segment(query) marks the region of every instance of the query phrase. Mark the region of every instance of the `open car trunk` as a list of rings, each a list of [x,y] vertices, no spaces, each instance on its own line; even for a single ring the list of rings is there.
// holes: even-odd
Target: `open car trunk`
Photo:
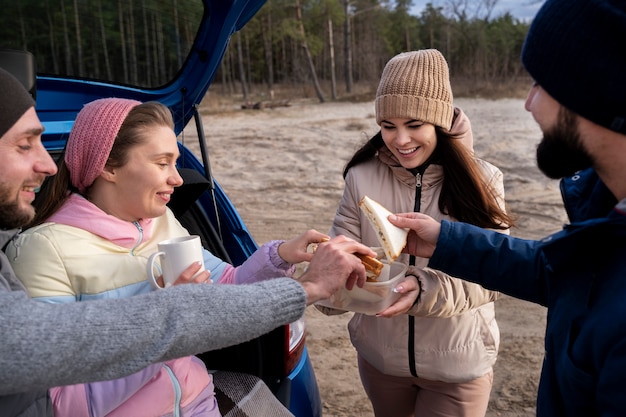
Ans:
[[[36,111],[45,128],[42,139],[47,149],[58,160],[77,114],[86,103],[104,97],[116,97],[147,101],[155,100],[167,105],[174,116],[176,133],[180,134],[188,123],[195,123],[201,156],[195,155],[185,143],[179,141],[181,156],[176,163],[186,183],[175,191],[169,206],[189,233],[199,235],[205,248],[236,267],[244,262],[258,247],[231,201],[212,175],[199,106],[215,76],[232,35],[246,24],[262,6],[265,0],[149,0],[138,2],[108,2],[101,0],[23,0],[4,5],[0,21],[0,66],[15,74],[36,99]],[[243,372],[261,377],[278,398],[297,416],[321,416],[322,408],[315,376],[305,346],[303,321],[278,328],[261,337],[240,345],[199,355],[210,369]]]

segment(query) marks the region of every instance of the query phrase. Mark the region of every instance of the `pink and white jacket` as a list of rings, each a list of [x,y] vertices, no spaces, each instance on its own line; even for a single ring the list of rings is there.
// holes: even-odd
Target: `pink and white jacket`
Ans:
[[[152,291],[146,275],[147,258],[155,252],[159,241],[188,234],[169,210],[158,218],[128,222],[107,214],[81,196],[73,194],[57,213],[45,223],[23,232],[12,242],[16,254],[10,262],[32,297],[46,302],[65,303],[110,298],[119,298]],[[144,370],[118,380],[51,388],[55,416],[79,417],[158,416],[221,416],[215,399],[212,378],[199,358],[191,356],[161,363],[147,364]],[[285,263],[278,254],[277,247],[283,241],[272,241],[262,246],[243,264],[236,268],[204,250],[205,268],[211,271],[211,279],[216,283],[244,284],[280,276],[292,276],[296,266]]]

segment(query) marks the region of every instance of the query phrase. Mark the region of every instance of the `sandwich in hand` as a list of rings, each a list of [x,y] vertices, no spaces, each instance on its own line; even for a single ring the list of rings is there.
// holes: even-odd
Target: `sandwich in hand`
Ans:
[[[368,218],[370,223],[377,233],[378,239],[384,251],[385,255],[389,263],[393,263],[398,258],[406,244],[409,229],[400,228],[390,223],[387,216],[393,214],[377,202],[365,195],[359,202],[359,206]]]
[[[379,277],[384,266],[382,262],[375,258],[357,253],[354,253],[361,261],[365,268],[367,281],[377,281],[378,277]],[[313,254],[317,248],[317,244],[311,244]],[[329,240],[327,239],[323,239],[322,242]]]
[[[379,277],[384,266],[382,262],[375,258],[357,253],[354,254],[360,259],[365,268],[367,281],[373,282],[377,281],[378,277]]]

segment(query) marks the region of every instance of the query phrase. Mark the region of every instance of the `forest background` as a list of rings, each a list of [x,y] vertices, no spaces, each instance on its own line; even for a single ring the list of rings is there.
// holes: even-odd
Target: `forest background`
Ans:
[[[527,91],[529,80],[519,58],[529,22],[516,18],[509,12],[495,16],[493,12],[499,0],[444,0],[442,7],[427,2],[419,15],[411,15],[417,3],[412,0],[268,0],[254,18],[233,38],[212,87],[227,95],[242,94],[245,102],[252,94],[269,95],[269,101],[279,98],[284,89],[293,95],[295,86],[301,96],[315,95],[321,101],[341,99],[345,97],[371,99],[385,63],[393,56],[400,52],[425,48],[439,49],[448,60],[455,96],[489,97],[520,96]]]
[[[529,80],[519,58],[529,22],[515,17],[510,12],[495,14],[500,0],[437,0],[437,4],[420,0],[267,0],[254,17],[232,37],[210,90],[223,94],[256,101],[316,97],[320,102],[347,99],[371,99],[385,63],[399,52],[424,48],[437,48],[448,60],[455,96],[517,96],[517,84],[526,89]],[[123,1],[85,0],[5,0],[0,18],[0,47],[27,50],[35,54],[39,73],[61,74],[153,88],[162,86],[175,76],[192,47],[197,25],[205,12],[199,0],[143,0]],[[539,4],[543,0],[525,0],[529,4]]]

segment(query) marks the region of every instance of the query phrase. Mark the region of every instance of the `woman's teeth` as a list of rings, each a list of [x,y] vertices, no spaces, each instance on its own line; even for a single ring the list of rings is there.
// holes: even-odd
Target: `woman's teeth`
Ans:
[[[401,154],[409,154],[417,150],[417,147],[413,147],[415,148],[407,149],[398,149],[398,152]]]

